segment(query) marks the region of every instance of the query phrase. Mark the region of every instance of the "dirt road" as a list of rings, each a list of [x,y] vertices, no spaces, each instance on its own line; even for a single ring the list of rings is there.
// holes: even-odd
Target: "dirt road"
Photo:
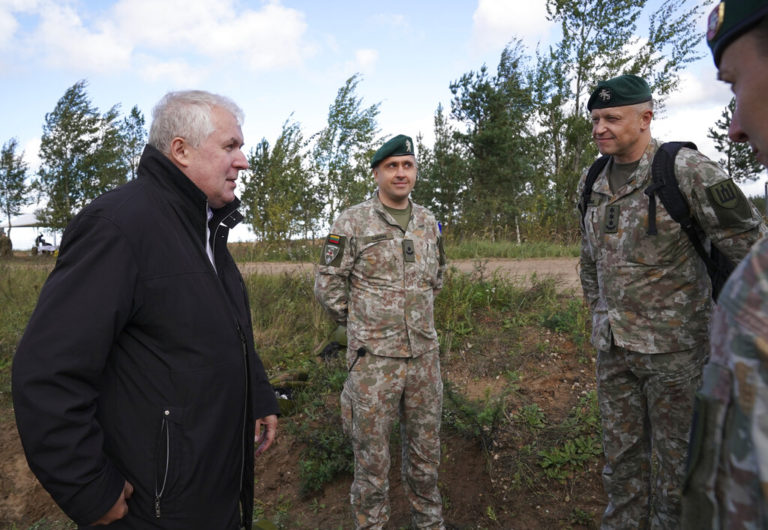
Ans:
[[[525,280],[530,278],[533,273],[539,276],[554,276],[563,289],[580,289],[577,258],[540,258],[519,260],[490,258],[474,260],[451,260],[449,265],[462,272],[469,273],[477,272],[487,278],[497,274],[504,277]],[[278,274],[302,272],[309,274],[314,274],[314,264],[310,263],[282,262],[247,262],[239,265],[243,274],[257,273],[268,274]]]

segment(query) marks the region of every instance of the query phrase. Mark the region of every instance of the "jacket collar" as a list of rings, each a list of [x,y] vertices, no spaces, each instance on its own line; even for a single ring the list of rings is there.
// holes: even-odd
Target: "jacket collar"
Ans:
[[[164,198],[170,203],[172,208],[184,219],[190,222],[195,231],[199,235],[201,242],[205,243],[205,238],[207,218],[207,197],[170,159],[153,146],[146,145],[139,164],[137,179],[150,183],[161,191]],[[219,209],[213,209],[213,216],[210,227],[215,227],[222,223],[229,228],[236,226],[243,218],[238,209],[241,201],[236,199]]]
[[[374,210],[384,219],[384,221],[391,225],[398,227],[402,229],[399,224],[392,216],[383,204],[380,199],[377,190],[374,195],[370,200],[372,202]],[[411,210],[411,220],[412,222],[414,217],[413,213],[414,209],[414,204],[409,196],[408,200]]]
[[[639,188],[644,188],[651,177],[651,166],[653,158],[660,145],[658,140],[651,138],[651,139],[640,159],[638,165],[628,179],[626,185],[621,188],[621,193],[617,193],[614,198],[616,199],[629,194]],[[613,195],[608,180],[608,174],[613,160],[611,159],[599,176],[593,187],[593,191],[610,197]]]

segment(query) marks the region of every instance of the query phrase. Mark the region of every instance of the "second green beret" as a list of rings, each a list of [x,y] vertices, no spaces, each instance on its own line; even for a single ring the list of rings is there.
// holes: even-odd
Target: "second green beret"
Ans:
[[[376,152],[372,158],[371,163],[371,168],[375,168],[381,161],[390,156],[414,155],[413,143],[412,139],[408,136],[400,134],[392,138],[383,144]]]
[[[588,110],[614,107],[632,105],[652,100],[651,90],[645,80],[635,75],[630,74],[626,74],[608,80],[600,81],[588,100],[587,107]]]
[[[715,64],[718,68],[724,50],[730,43],[757,23],[768,14],[768,0],[729,0],[720,2],[711,13],[708,19],[707,40],[712,52]]]

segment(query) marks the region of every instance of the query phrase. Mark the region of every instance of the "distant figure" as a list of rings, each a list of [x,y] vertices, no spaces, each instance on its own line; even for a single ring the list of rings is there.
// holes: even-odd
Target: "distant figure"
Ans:
[[[80,525],[105,525],[117,529],[149,529],[232,530],[252,527],[254,484],[254,438],[259,445],[256,456],[269,448],[277,433],[277,400],[254,347],[250,308],[244,282],[227,248],[228,231],[241,221],[235,190],[239,172],[249,167],[242,148],[242,110],[230,99],[203,91],[169,92],[155,107],[148,143],[139,162],[138,178],[90,202],[69,224],[62,240],[61,251],[16,352],[13,363],[12,388],[17,425],[30,468],[67,515]]]
[[[35,248],[38,254],[54,254],[58,248],[56,246],[47,242],[44,238],[42,233],[40,233],[35,240]]]
[[[389,518],[390,432],[398,418],[401,432],[403,486],[411,506],[413,528],[445,529],[438,480],[442,394],[438,339],[434,324],[434,300],[442,285],[445,262],[439,225],[429,210],[410,201],[410,194],[418,177],[412,138],[400,134],[386,142],[373,156],[371,166],[378,190],[373,198],[344,210],[334,222],[323,249],[314,289],[317,299],[335,321],[348,330],[346,358],[349,373],[341,397],[342,420],[345,431],[351,438],[355,457],[354,478],[350,494],[357,529],[383,529]]]
[[[12,243],[10,238],[5,232],[4,228],[0,228],[0,257],[8,257],[12,255]]]
[[[652,138],[653,97],[646,81],[631,74],[599,82],[588,101],[592,122],[592,136],[601,154],[611,156],[592,187],[590,199],[583,209],[580,280],[592,315],[592,342],[597,350],[596,376],[605,458],[602,476],[609,502],[602,518],[602,528],[679,528],[681,500],[694,398],[709,351],[708,336],[712,304],[710,279],[704,262],[678,222],[671,217],[661,202],[650,199],[651,163],[662,142]],[[740,261],[765,231],[760,215],[720,166],[695,150],[683,147],[675,157],[674,172],[691,213],[708,239],[734,262]],[[578,187],[581,192],[586,184],[586,171]]]
[[[710,358],[704,369],[702,386],[698,393],[691,445],[691,459],[683,495],[683,529],[768,528],[768,237],[755,245],[724,286],[712,317]],[[768,168],[768,106],[765,101],[768,88],[768,0],[743,0],[739,2],[720,2],[708,18],[707,38],[720,80],[730,85],[736,104],[729,130],[731,141],[748,143],[759,162]]]

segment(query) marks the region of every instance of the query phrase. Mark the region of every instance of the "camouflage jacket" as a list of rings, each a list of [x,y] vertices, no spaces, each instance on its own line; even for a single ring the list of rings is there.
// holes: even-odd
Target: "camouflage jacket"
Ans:
[[[688,473],[683,494],[683,522],[685,528],[768,528],[768,238],[760,241],[734,272],[721,293],[712,319],[711,344],[711,357],[704,369],[702,387],[697,397]]]
[[[346,210],[334,222],[324,247],[314,286],[315,296],[336,322],[347,326],[348,351],[356,351],[362,346],[375,355],[391,357],[415,357],[438,347],[437,334],[434,325],[434,298],[442,286],[445,263],[439,227],[434,217],[427,209],[411,202],[412,214],[405,232],[386,210],[378,198],[374,197]]]
[[[663,353],[690,349],[706,342],[711,308],[711,287],[705,265],[679,224],[671,218],[659,200],[656,209],[657,235],[647,235],[649,199],[644,192],[651,182],[651,161],[661,142],[651,140],[636,169],[623,187],[613,195],[607,178],[610,162],[596,180],[583,222],[580,277],[585,297],[592,312],[592,343],[599,350],[609,350],[612,340],[616,345],[641,353]],[[687,200],[691,211],[708,238],[732,260],[739,262],[765,231],[760,215],[718,165],[695,150],[682,148],[676,157],[675,172],[681,191]],[[579,183],[579,197],[585,182],[586,170]]]

